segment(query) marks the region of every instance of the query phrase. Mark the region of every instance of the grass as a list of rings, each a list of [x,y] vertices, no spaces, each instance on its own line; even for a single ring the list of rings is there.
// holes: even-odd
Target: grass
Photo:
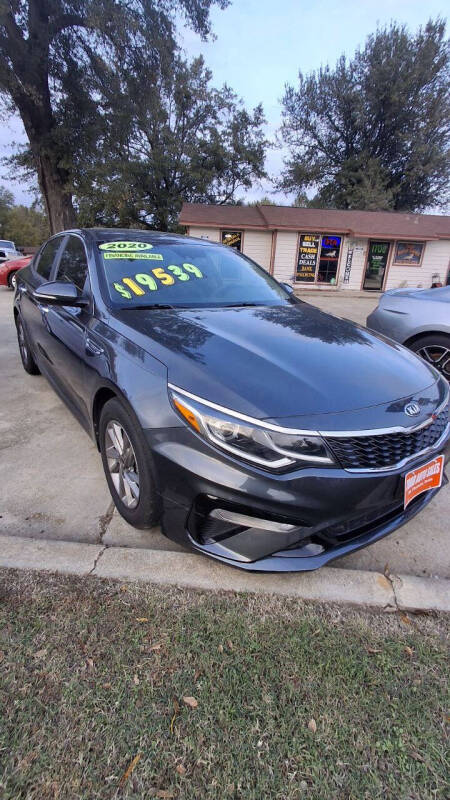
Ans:
[[[238,799],[250,800],[311,798],[423,800],[448,797],[445,726],[448,721],[446,702],[446,618],[379,614],[307,604],[281,598],[209,594],[65,577],[0,570],[0,797],[4,800],[88,800],[122,798]]]

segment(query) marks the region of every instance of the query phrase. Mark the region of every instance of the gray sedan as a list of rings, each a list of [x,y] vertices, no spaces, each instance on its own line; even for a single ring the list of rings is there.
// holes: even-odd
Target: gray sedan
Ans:
[[[409,348],[435,367],[450,381],[450,286],[436,289],[398,289],[385,292],[380,299],[378,306],[367,318],[367,327],[385,335]]]

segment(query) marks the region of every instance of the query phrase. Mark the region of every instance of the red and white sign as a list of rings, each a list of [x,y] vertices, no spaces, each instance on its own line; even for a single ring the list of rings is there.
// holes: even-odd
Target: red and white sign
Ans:
[[[431,489],[440,487],[442,482],[444,461],[444,455],[439,455],[431,461],[407,473],[405,477],[404,496],[404,509],[417,496],[422,493]]]

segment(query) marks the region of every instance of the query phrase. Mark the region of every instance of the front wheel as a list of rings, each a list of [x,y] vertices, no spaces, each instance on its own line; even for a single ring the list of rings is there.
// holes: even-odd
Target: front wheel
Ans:
[[[155,474],[151,454],[146,446],[143,431],[123,403],[116,398],[107,402],[101,411],[99,430],[101,455],[106,478],[115,506],[123,518],[134,527],[141,529],[151,528],[157,523],[160,515],[160,501],[156,486]]]
[[[432,365],[450,382],[450,336],[443,334],[435,333],[437,334],[429,334],[422,336],[410,345],[410,349],[420,356],[427,362]]]
[[[9,273],[7,281],[8,285],[8,288],[14,291],[15,291],[17,283],[17,270],[16,270]]]

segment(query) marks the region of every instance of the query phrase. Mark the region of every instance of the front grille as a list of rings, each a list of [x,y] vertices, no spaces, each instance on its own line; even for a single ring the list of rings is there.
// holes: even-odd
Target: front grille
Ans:
[[[444,432],[449,418],[447,406],[430,425],[414,432],[396,433],[389,433],[374,435],[367,435],[344,437],[326,437],[326,442],[344,469],[380,469],[392,467],[406,459],[413,458],[415,454],[434,445],[440,438]]]

